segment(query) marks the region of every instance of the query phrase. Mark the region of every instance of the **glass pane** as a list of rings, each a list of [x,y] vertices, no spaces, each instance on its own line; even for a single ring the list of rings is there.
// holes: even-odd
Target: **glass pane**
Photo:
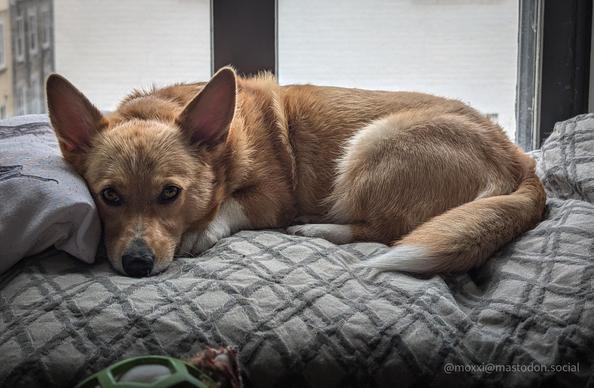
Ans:
[[[355,0],[327,1],[305,0],[278,0],[279,79],[281,83],[308,83],[373,89],[418,91],[459,99],[471,105],[500,123],[513,140],[515,132],[515,105],[517,62],[518,2],[514,0],[395,0],[389,1],[373,0],[365,1]]]
[[[65,76],[87,95],[101,110],[113,110],[120,100],[133,89],[180,82],[189,82],[207,79],[210,75],[210,0],[204,0],[15,0],[0,0],[0,40],[3,44],[0,50],[0,112],[3,116],[45,112],[44,81],[50,73],[57,72]]]

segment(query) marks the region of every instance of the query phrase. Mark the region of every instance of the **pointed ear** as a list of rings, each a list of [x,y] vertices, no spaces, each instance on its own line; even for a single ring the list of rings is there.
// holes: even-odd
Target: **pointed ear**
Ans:
[[[182,112],[178,117],[176,121],[182,132],[187,135],[191,142],[200,144],[215,145],[225,141],[227,133],[235,112],[236,100],[236,75],[234,70],[229,67],[224,67],[217,72],[195,98],[189,102]]]
[[[58,138],[62,152],[66,160],[72,163],[80,162],[80,155],[84,154],[89,147],[92,137],[107,125],[107,121],[96,107],[92,105],[86,97],[68,81],[63,77],[57,74],[52,74],[47,78],[46,89],[49,117]]]

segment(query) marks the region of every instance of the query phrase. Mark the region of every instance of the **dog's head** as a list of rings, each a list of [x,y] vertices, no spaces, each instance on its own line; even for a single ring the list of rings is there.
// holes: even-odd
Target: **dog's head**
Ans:
[[[222,152],[235,111],[236,91],[236,77],[233,69],[225,68],[218,72],[184,108],[177,107],[172,120],[152,119],[111,119],[103,115],[86,97],[64,78],[58,75],[51,75],[47,81],[47,97],[50,119],[57,135],[63,156],[85,180],[97,204],[104,229],[105,244],[110,261],[118,271],[136,277],[151,275],[164,270],[172,260],[183,233],[190,228],[198,227],[212,218],[217,209],[218,184],[214,167],[215,155]]]

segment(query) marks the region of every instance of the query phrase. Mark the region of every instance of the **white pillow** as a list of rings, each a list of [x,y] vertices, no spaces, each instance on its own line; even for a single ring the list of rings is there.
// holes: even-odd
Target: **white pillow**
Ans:
[[[94,261],[101,234],[100,223],[94,202],[83,179],[76,174],[66,163],[61,156],[56,138],[45,115],[28,115],[0,121],[0,274],[25,257],[33,255],[53,246],[89,263]]]

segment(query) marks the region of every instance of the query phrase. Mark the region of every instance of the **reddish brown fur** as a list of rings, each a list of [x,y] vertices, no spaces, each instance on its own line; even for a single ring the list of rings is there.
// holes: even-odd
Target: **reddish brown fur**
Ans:
[[[420,245],[445,258],[440,270],[463,270],[479,263],[502,244],[537,223],[544,207],[544,193],[540,181],[534,176],[534,162],[508,140],[501,128],[461,102],[418,93],[373,91],[315,86],[279,86],[271,76],[265,74],[251,79],[237,78],[237,105],[225,139],[213,145],[192,145],[180,130],[178,120],[184,109],[207,84],[177,85],[145,92],[137,91],[126,97],[114,113],[105,117],[99,116],[88,102],[61,101],[57,90],[69,89],[60,80],[48,80],[49,111],[65,157],[86,180],[97,201],[106,232],[107,247],[113,263],[119,269],[118,258],[134,236],[141,232],[164,267],[169,263],[184,231],[204,229],[215,216],[221,203],[231,197],[239,202],[253,229],[286,226],[299,214],[351,226],[354,240],[393,242]],[[73,111],[85,111],[94,128],[90,143],[76,148],[62,110],[68,110],[69,105]],[[115,186],[132,204],[124,209],[107,207],[97,196],[105,185]],[[171,206],[154,205],[151,201],[169,181],[183,188],[183,197]]]

